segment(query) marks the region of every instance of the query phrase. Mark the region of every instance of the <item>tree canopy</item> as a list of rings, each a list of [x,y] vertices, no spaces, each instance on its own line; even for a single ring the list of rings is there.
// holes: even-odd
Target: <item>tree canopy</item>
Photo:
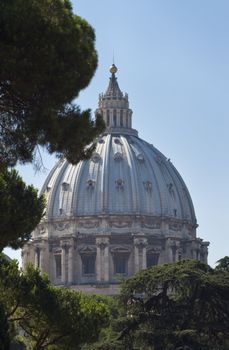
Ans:
[[[0,5],[0,156],[0,161],[13,166],[17,161],[26,162],[33,162],[38,145],[45,146],[50,153],[54,152],[60,156],[65,156],[70,162],[74,163],[89,156],[94,148],[93,143],[85,148],[103,129],[104,125],[100,117],[93,121],[90,110],[80,111],[79,107],[72,104],[73,99],[89,84],[97,65],[97,54],[94,47],[95,37],[92,27],[84,20],[73,13],[70,2],[66,0],[1,0]]]
[[[229,272],[229,256],[226,256],[222,258],[217,261],[217,263],[216,270],[224,272]]]
[[[30,233],[40,221],[44,206],[43,198],[38,198],[37,193],[33,187],[25,185],[20,177],[14,172],[6,169],[14,165],[18,162],[32,162],[36,165],[39,161],[40,146],[60,157],[65,156],[70,162],[75,163],[90,156],[95,147],[94,140],[103,130],[104,124],[100,117],[93,119],[90,110],[81,111],[79,107],[73,103],[73,99],[88,85],[95,71],[97,64],[97,54],[95,48],[95,36],[92,27],[83,19],[73,13],[70,1],[66,0],[1,0],[0,5],[0,192],[1,196],[0,201],[1,218],[0,223],[0,250],[7,245],[17,249],[30,237]]]
[[[29,239],[32,231],[41,219],[44,211],[45,203],[43,196],[38,197],[37,192],[33,186],[27,186],[22,179],[14,169],[10,170],[5,168],[0,171],[0,251],[2,251],[4,247],[9,246],[15,249],[23,245],[23,243]]]
[[[198,261],[192,260],[187,260],[174,263],[157,266],[141,271],[123,283],[120,298],[119,308],[122,312],[112,322],[112,326],[104,337],[104,342],[100,341],[93,349],[104,350],[172,350],[227,350],[229,346],[229,271],[214,269]]]
[[[141,272],[128,280],[124,285],[122,291],[122,299],[126,306],[127,314],[126,324],[122,336],[131,338],[133,343],[141,346],[145,344],[144,349],[151,349],[160,350],[164,349],[179,350],[183,349],[192,350],[228,349],[229,342],[229,273],[222,274],[202,263],[194,260],[188,260],[172,264],[155,267]]]
[[[36,350],[75,349],[81,349],[82,344],[90,343],[96,340],[102,327],[106,326],[108,319],[108,313],[107,308],[100,298],[93,296],[85,295],[69,289],[54,287],[48,280],[46,276],[41,276],[40,272],[29,266],[25,272],[20,271],[15,261],[9,261],[2,255],[0,255],[0,306],[3,305],[7,316],[8,325],[2,317],[6,329],[10,329],[11,341],[19,341],[25,345],[26,349]]]

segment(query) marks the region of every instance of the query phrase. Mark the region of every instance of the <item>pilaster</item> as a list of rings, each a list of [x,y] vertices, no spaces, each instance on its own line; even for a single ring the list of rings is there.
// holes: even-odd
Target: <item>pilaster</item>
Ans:
[[[141,269],[145,269],[147,264],[146,259],[146,253],[147,239],[143,237],[135,237],[134,240],[134,256],[135,268],[135,272],[137,272],[141,270]]]
[[[96,267],[97,281],[103,281],[108,282],[109,280],[109,238],[105,237],[98,237],[97,239],[96,237],[97,252],[96,263]]]

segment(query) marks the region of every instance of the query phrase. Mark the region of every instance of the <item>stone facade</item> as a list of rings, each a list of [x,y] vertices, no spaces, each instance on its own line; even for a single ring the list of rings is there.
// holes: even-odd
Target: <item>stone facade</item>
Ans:
[[[47,201],[46,215],[33,233],[33,238],[23,249],[23,266],[30,262],[48,274],[51,281],[57,285],[67,285],[77,289],[108,294],[117,294],[120,279],[129,277],[140,270],[154,265],[178,261],[182,259],[192,258],[207,262],[208,244],[195,236],[197,225],[192,201],[185,183],[171,161],[153,146],[140,139],[136,130],[132,129],[132,112],[129,108],[128,96],[120,91],[115,74],[117,70],[114,64],[111,68],[111,76],[108,88],[105,94],[100,95],[97,112],[102,115],[107,126],[105,133],[97,141],[96,150],[89,161],[83,161],[73,167],[64,160],[60,160],[50,173],[42,189]]]

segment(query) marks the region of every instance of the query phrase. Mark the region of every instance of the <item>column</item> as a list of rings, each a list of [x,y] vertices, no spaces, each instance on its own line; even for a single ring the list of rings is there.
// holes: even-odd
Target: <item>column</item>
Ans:
[[[42,273],[45,272],[44,269],[44,253],[45,249],[46,248],[42,247],[40,249],[40,264],[39,266],[40,270]]]
[[[134,258],[135,268],[135,272],[138,272],[139,270],[139,249],[138,245],[134,242],[135,246],[134,244]]]
[[[37,246],[35,249],[35,261],[34,266],[35,268],[39,268],[40,262],[40,250]]]
[[[102,237],[96,239],[97,251],[96,263],[97,281],[109,281],[109,238],[104,237],[100,238]]]
[[[74,277],[73,274],[73,254],[74,248],[72,243],[70,247],[69,246],[68,257],[68,284],[73,284]]]
[[[55,283],[56,277],[56,268],[55,255],[53,249],[50,253],[50,279],[52,283]]]
[[[146,254],[146,245],[143,245],[142,250],[142,269],[146,269],[147,265]]]
[[[173,256],[174,256],[173,252],[174,246],[174,241],[170,238],[169,237],[166,241],[165,257],[164,261],[165,263],[169,263],[174,261]]]
[[[104,279],[105,281],[109,281],[109,248],[108,243],[105,247],[104,245]]]
[[[22,264],[22,269],[25,270],[26,268],[27,263],[28,265],[28,258],[27,260],[28,254],[28,250],[24,246],[22,252],[21,250]]]
[[[66,282],[66,246],[64,245],[62,245],[61,261],[61,280],[62,284],[65,284]]]
[[[96,261],[96,277],[97,281],[101,281],[101,249],[100,244],[99,246],[96,239],[97,248]]]
[[[135,272],[137,272],[142,269],[145,269],[146,267],[147,262],[146,261],[146,253],[147,239],[143,237],[138,237],[140,238],[134,238],[134,249],[135,267]],[[142,253],[141,256],[141,260],[140,257],[140,248]]]

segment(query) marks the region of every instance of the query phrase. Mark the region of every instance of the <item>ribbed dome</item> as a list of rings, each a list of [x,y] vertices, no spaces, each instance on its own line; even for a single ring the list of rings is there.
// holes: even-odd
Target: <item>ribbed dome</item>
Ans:
[[[95,152],[89,161],[83,161],[74,166],[65,161],[59,161],[47,179],[42,190],[47,195],[47,217],[51,219],[62,216],[81,216],[110,214],[133,215],[144,215],[169,217],[186,220],[195,225],[196,221],[193,205],[186,186],[178,172],[169,160],[154,147],[136,136],[119,133],[107,133],[98,140]]]
[[[23,266],[30,262],[48,274],[51,281],[58,285],[70,285],[77,289],[108,294],[115,294],[119,291],[114,287],[118,282],[121,274],[125,279],[140,270],[150,266],[178,261],[182,259],[195,258],[207,263],[208,247],[209,243],[195,236],[197,225],[192,201],[186,186],[178,172],[171,162],[152,145],[139,138],[136,130],[132,129],[132,111],[129,107],[128,95],[120,90],[116,77],[117,67],[113,65],[110,68],[111,75],[108,87],[105,93],[100,95],[96,112],[103,116],[106,126],[106,130],[97,141],[96,149],[90,160],[79,162],[75,167],[63,159],[59,161],[50,173],[42,189],[47,201],[47,208],[45,216],[32,234],[32,239],[23,248]]]

